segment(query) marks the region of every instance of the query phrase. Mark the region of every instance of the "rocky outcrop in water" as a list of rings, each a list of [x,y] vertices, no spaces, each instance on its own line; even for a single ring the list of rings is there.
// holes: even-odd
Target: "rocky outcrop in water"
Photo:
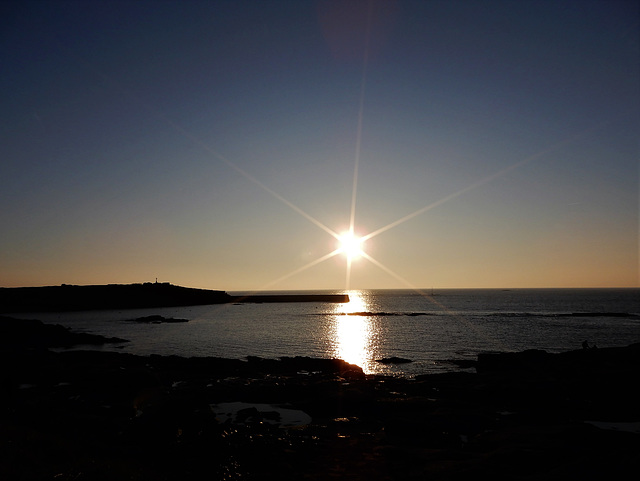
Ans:
[[[391,356],[393,357],[383,358],[375,361],[384,364],[404,364],[413,362],[412,360],[405,358],[395,356]]]
[[[188,319],[174,318],[166,318],[160,315],[151,315],[128,320],[124,322],[131,322],[151,324],[170,323],[185,323],[190,321]]]

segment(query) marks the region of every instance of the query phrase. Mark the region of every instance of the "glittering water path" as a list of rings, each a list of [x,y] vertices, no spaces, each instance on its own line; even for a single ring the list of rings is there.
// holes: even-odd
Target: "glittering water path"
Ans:
[[[640,289],[521,289],[508,291],[507,290],[436,290],[433,297],[420,295],[412,291],[351,291],[349,304],[298,303],[287,304],[248,304],[112,311],[25,314],[20,316],[59,323],[77,330],[125,338],[132,341],[122,346],[109,346],[104,349],[147,355],[151,354],[243,358],[250,355],[272,358],[295,355],[329,358],[340,358],[361,366],[368,373],[387,373],[408,375],[457,369],[448,359],[474,359],[480,351],[516,351],[528,349],[542,349],[552,352],[580,349],[584,339],[601,347],[623,346],[640,341]],[[125,320],[152,314],[189,319],[189,323],[169,324],[137,324]],[[382,365],[377,360],[393,356],[411,359],[412,364]]]

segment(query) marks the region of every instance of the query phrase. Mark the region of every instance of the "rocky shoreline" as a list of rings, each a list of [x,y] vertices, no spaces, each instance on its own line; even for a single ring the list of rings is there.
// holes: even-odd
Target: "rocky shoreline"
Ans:
[[[495,479],[616,479],[640,469],[640,397],[636,387],[640,366],[640,345],[549,354],[541,350],[478,356],[476,371],[418,376],[412,379],[365,375],[359,367],[337,360],[296,357],[276,360],[250,357],[245,360],[145,356],[99,351],[50,351],[37,324],[30,324],[31,337],[11,338],[18,321],[0,317],[2,363],[0,437],[0,478],[16,480],[166,480],[243,479],[454,480],[480,476]]]

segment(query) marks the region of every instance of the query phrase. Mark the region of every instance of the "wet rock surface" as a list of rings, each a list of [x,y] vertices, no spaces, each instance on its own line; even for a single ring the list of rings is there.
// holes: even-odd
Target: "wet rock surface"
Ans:
[[[246,479],[451,480],[482,476],[494,479],[617,479],[625,473],[639,471],[640,433],[619,428],[640,420],[640,399],[636,387],[640,365],[640,345],[556,354],[509,353],[478,357],[478,373],[460,372],[421,376],[411,379],[364,375],[360,368],[341,361],[295,357],[277,360],[252,357],[245,360],[148,356],[92,351],[53,352],[27,343],[18,348],[3,337],[1,348],[0,478],[16,480],[163,480]],[[301,422],[285,424],[285,417],[293,412]]]

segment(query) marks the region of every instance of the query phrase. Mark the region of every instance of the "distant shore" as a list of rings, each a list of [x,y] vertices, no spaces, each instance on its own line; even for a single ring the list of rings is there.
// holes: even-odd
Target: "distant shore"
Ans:
[[[154,283],[94,285],[86,286],[67,285],[38,287],[0,288],[0,312],[5,313],[32,312],[51,312],[120,309],[149,308],[236,303],[312,302],[333,303],[343,303],[349,301],[348,295],[334,294],[318,295],[314,294],[284,295],[263,295],[231,296],[224,291],[189,288],[158,282]]]
[[[185,358],[176,356],[139,356],[123,353],[75,350],[52,352],[48,347],[88,342],[68,329],[0,316],[0,360],[6,368],[1,371],[0,445],[3,449],[0,479],[170,480],[247,479],[313,480],[341,479],[376,481],[434,479],[620,479],[640,468],[640,398],[636,384],[640,370],[640,343],[623,348],[583,349],[555,355],[538,350],[478,356],[476,371],[423,375],[410,379],[364,374],[360,367],[338,360],[301,357],[274,359]],[[118,342],[97,337],[92,342]]]

